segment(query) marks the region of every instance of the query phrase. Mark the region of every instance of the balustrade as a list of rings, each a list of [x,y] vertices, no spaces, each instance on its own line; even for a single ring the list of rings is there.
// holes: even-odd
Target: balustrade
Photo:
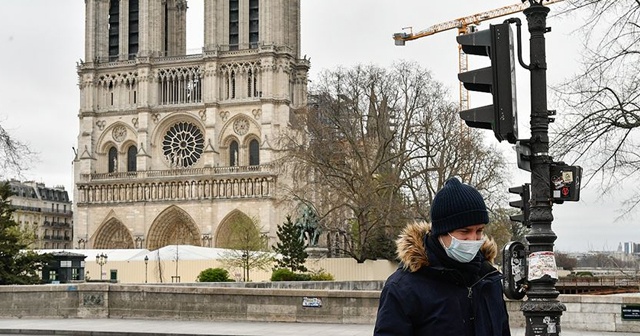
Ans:
[[[137,180],[147,178],[167,177],[188,176],[216,175],[256,173],[272,173],[273,167],[270,163],[264,165],[242,166],[212,167],[157,170],[126,172],[100,173],[88,174],[81,174],[81,181],[86,182],[108,180]]]
[[[217,199],[242,198],[253,198],[272,197],[275,183],[275,176],[261,176],[259,177],[251,177],[216,179],[147,182],[79,185],[80,204],[87,203],[112,203],[146,201],[144,202],[186,200]]]

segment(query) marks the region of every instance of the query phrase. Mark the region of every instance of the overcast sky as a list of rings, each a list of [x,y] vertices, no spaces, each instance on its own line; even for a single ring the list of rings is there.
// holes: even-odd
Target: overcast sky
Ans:
[[[84,57],[84,1],[21,0],[17,1],[0,1],[0,123],[18,139],[27,143],[39,154],[39,159],[23,178],[44,182],[47,186],[63,185],[72,195],[73,185],[72,160],[78,132],[79,94],[77,84],[76,62]],[[439,2],[420,0],[302,0],[302,53],[311,59],[310,80],[314,80],[319,71],[340,66],[350,66],[361,63],[388,66],[395,60],[411,60],[432,71],[434,78],[450,88],[451,100],[457,100],[457,45],[454,30],[408,42],[405,47],[395,47],[391,35],[405,27],[413,27],[414,33],[435,24],[476,13],[521,2],[517,0],[452,0]],[[619,213],[621,199],[616,198],[618,191],[603,199],[595,187],[583,189],[580,202],[554,206],[553,229],[557,235],[556,249],[566,251],[615,250],[622,241],[640,241],[640,233],[632,219],[613,221]],[[553,30],[547,36],[548,83],[552,85],[562,82],[579,69],[581,40],[579,27],[583,20],[577,14],[570,17],[550,17],[547,23]],[[526,72],[518,70],[518,98],[520,138],[528,138],[529,110],[529,78]],[[202,0],[189,0],[188,50],[202,48]],[[514,162],[512,182],[513,186],[528,182],[529,176],[519,171]],[[478,106],[486,102],[487,97],[471,95],[471,106]],[[508,144],[500,144],[511,159],[515,162],[515,155]],[[484,22],[478,29],[487,29],[489,23],[501,23],[505,18]],[[480,61],[470,59],[469,68],[474,69]],[[524,28],[525,46],[528,45],[528,34]],[[525,16],[521,13],[513,16],[521,17],[526,28]],[[487,140],[497,142],[488,131]],[[554,110],[551,91],[549,108]],[[561,8],[562,4],[554,4],[551,10]],[[525,62],[528,62],[528,51],[524,50]],[[562,118],[562,111],[558,111],[558,119]]]

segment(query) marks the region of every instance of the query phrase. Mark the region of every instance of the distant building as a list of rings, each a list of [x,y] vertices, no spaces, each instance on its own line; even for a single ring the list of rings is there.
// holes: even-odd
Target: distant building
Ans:
[[[621,244],[623,245],[623,247],[622,252],[625,254],[640,254],[640,245],[639,243],[631,242],[625,242]]]
[[[21,182],[12,179],[9,183],[14,194],[9,199],[15,210],[12,217],[19,225],[22,230],[32,235],[35,240],[31,247],[39,249],[69,249],[73,247],[72,240],[73,222],[72,203],[69,198],[68,193],[63,186],[47,187],[42,183],[30,181]]]

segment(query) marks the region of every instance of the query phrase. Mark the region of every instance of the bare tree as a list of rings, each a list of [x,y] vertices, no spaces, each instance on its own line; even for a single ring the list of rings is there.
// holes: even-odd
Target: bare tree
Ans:
[[[273,253],[269,252],[269,249],[266,237],[262,236],[259,229],[257,218],[250,218],[246,217],[236,217],[236,220],[230,223],[230,229],[228,233],[226,248],[231,249],[223,253],[222,257],[222,261],[225,266],[232,268],[238,268],[243,270],[243,281],[250,282],[250,270],[254,269],[269,270],[273,264]]]
[[[557,252],[555,254],[556,262],[558,267],[562,267],[563,269],[571,271],[576,268],[578,262],[576,258],[572,257],[565,253]]]
[[[27,170],[36,158],[37,157],[36,153],[32,151],[28,145],[12,137],[6,129],[0,125],[0,166],[1,174],[5,176],[20,176],[23,171]]]
[[[372,65],[324,71],[311,88],[310,105],[306,112],[306,127],[296,134],[286,137],[283,148],[287,154],[284,165],[293,176],[287,194],[293,200],[312,205],[320,217],[323,230],[332,240],[328,247],[362,262],[368,259],[396,257],[394,241],[400,229],[413,220],[428,220],[428,209],[434,194],[448,178],[456,175],[484,190],[488,198],[496,197],[492,192],[507,177],[503,155],[482,143],[479,133],[462,127],[453,103],[446,100],[446,93],[441,84],[433,80],[429,72],[413,63],[400,62],[387,69]]]
[[[640,12],[640,0],[572,0],[570,8],[566,12],[570,14],[587,12],[588,16],[580,35],[584,36],[584,63],[581,72],[556,89],[562,105],[562,123],[554,126],[555,140],[551,147],[553,154],[567,161],[578,162],[585,168],[586,182],[596,181],[593,177],[602,177],[600,186],[604,194],[624,180],[627,185],[630,180],[638,182],[640,178],[640,153],[637,149],[640,126],[640,30],[639,22]],[[640,193],[636,193],[626,201],[626,215],[632,212],[640,202]]]

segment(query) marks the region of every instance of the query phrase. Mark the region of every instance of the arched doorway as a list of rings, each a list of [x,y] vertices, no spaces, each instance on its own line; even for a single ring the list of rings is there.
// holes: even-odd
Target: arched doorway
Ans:
[[[241,249],[249,248],[252,250],[259,250],[263,239],[259,229],[254,220],[239,210],[234,210],[223,219],[217,231],[216,238],[216,247],[220,248]]]
[[[112,217],[100,226],[93,237],[93,249],[134,249],[134,241],[129,231],[121,221],[114,217]]]
[[[194,221],[188,213],[176,206],[170,206],[158,215],[151,226],[148,234],[147,245],[147,249],[154,250],[169,245],[189,245],[200,246],[200,233]]]

